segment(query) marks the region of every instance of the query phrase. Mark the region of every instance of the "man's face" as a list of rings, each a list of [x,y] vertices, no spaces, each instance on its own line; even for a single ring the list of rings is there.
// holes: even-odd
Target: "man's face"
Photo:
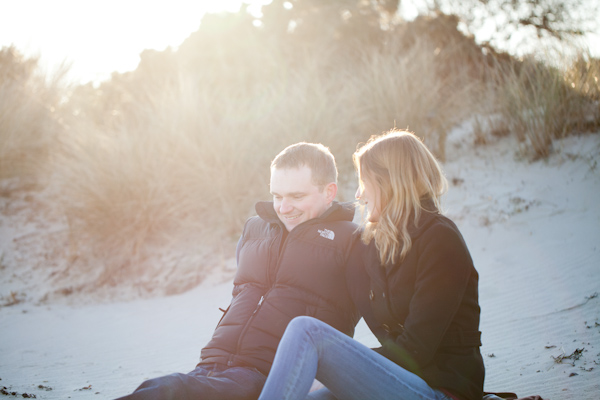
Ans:
[[[273,196],[274,209],[278,216],[285,226],[288,231],[290,231],[303,222],[318,217],[326,211],[335,197],[337,190],[337,186],[334,182],[330,183],[322,190],[312,182],[312,172],[310,168],[305,165],[299,168],[287,169],[272,169],[271,174],[270,189]]]

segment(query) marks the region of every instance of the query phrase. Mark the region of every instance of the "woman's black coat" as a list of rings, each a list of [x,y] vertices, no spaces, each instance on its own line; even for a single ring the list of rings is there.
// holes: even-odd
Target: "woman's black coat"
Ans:
[[[445,389],[461,399],[482,399],[484,367],[480,351],[478,288],[478,275],[462,236],[454,223],[436,211],[423,211],[418,226],[408,226],[413,245],[404,260],[393,265],[382,266],[373,240],[368,246],[360,243],[355,247],[352,257],[354,261],[348,272],[349,284],[355,302],[365,321],[383,346],[375,350],[404,368],[420,376],[433,388]]]

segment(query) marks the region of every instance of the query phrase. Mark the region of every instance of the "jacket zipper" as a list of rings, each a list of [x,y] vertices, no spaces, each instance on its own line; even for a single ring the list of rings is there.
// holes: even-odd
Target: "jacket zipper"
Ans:
[[[270,291],[270,288],[260,299],[255,309],[245,325],[241,333],[240,334],[236,348],[236,352],[230,355],[227,363],[228,367],[233,365],[233,359],[234,355],[238,355],[240,351],[242,340],[253,319],[260,309],[264,300]]]

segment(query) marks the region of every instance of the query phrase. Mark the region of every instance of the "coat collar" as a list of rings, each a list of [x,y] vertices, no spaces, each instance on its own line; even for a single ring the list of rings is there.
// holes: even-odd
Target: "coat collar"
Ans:
[[[421,199],[421,205],[422,209],[420,213],[419,219],[415,225],[414,220],[414,212],[410,215],[408,224],[407,229],[409,234],[413,240],[420,236],[423,232],[436,217],[440,215],[439,211],[431,198]]]
[[[411,213],[407,229],[414,245],[416,239],[422,235],[441,214],[436,207],[432,199],[429,198],[420,200],[422,209],[418,220],[416,224],[414,222],[414,213]],[[369,245],[369,249],[365,254],[365,263],[372,278],[381,282],[394,271],[398,268],[401,262],[397,261],[392,265],[382,265],[380,262],[379,253],[373,240]],[[375,265],[376,268],[370,267]]]

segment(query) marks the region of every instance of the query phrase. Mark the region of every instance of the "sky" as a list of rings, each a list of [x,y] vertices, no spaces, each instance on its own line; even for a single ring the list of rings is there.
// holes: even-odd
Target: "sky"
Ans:
[[[122,72],[133,70],[137,67],[140,53],[145,49],[163,50],[168,47],[177,48],[192,32],[197,31],[204,13],[224,11],[235,12],[239,10],[243,0],[53,0],[0,0],[0,48],[13,44],[26,57],[39,56],[43,71],[51,75],[63,63],[69,66],[68,80],[77,83],[98,82],[108,79],[113,71]],[[596,56],[600,56],[600,34],[591,36],[588,42]],[[267,4],[271,0],[247,0],[258,10],[261,4]],[[411,15],[416,10],[403,10]]]

